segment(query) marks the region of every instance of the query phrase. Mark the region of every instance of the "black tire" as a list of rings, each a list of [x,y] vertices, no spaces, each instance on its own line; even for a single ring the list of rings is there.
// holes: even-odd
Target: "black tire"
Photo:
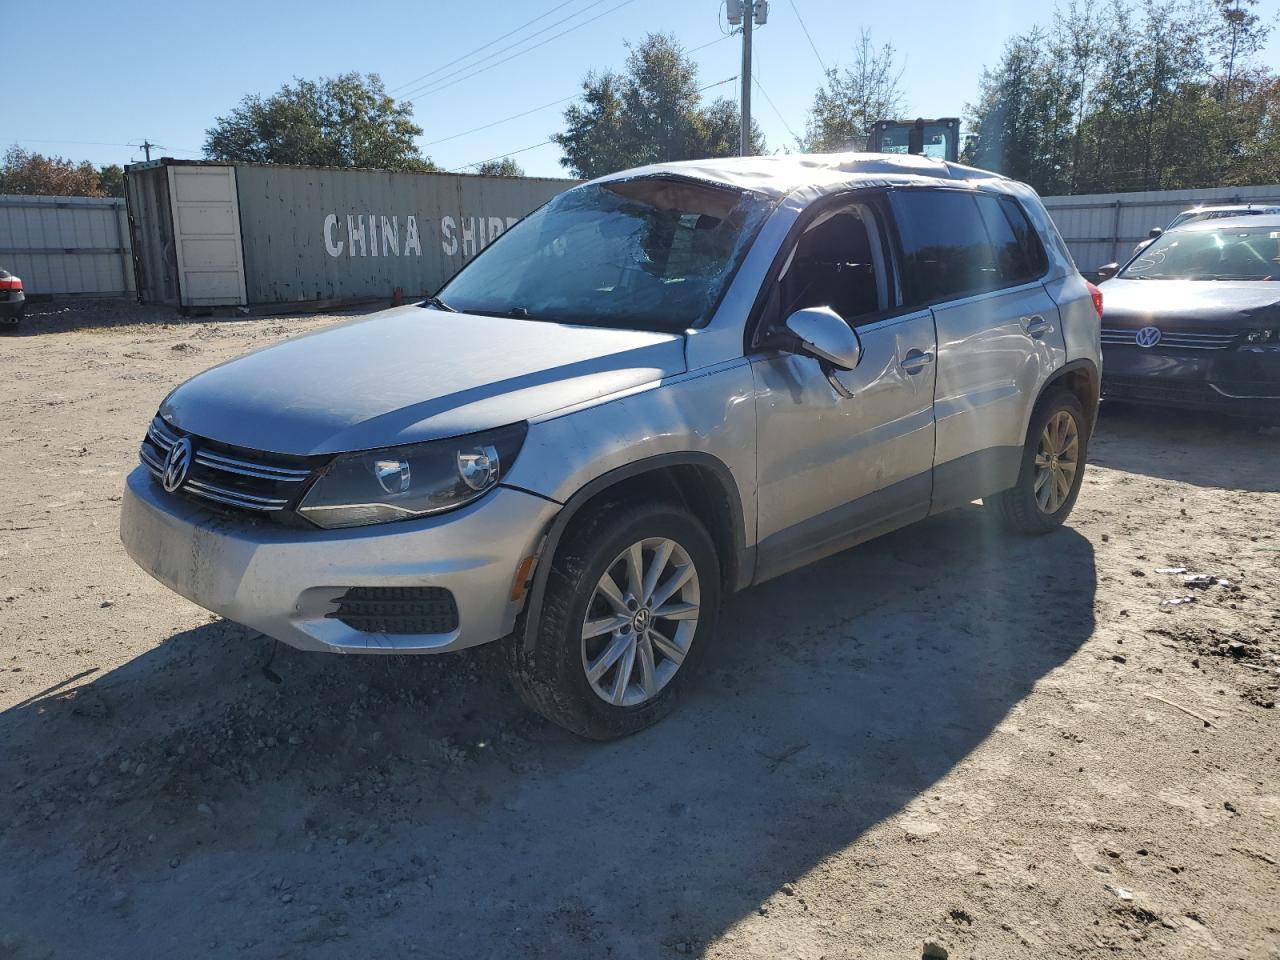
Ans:
[[[1076,396],[1065,388],[1056,388],[1043,396],[1032,414],[1023,450],[1018,480],[1012,488],[984,499],[984,504],[995,510],[1003,525],[1012,532],[1025,535],[1037,535],[1050,532],[1063,524],[1077,500],[1086,466],[1089,429],[1082,405]],[[1068,495],[1058,508],[1048,513],[1038,502],[1035,491],[1036,473],[1036,458],[1041,436],[1049,422],[1061,412],[1066,412],[1074,419],[1078,443],[1077,466]]]
[[[673,710],[694,677],[715,632],[720,600],[720,564],[713,541],[701,523],[682,507],[666,503],[609,502],[595,507],[572,523],[553,558],[535,641],[528,650],[521,632],[507,641],[507,666],[513,685],[530,708],[573,733],[594,740],[609,740],[635,733],[657,722]],[[583,665],[583,624],[598,582],[628,546],[649,538],[673,539],[688,555],[696,571],[699,591],[698,618],[686,655],[668,682],[650,700],[633,706],[616,706],[607,702],[592,688]]]

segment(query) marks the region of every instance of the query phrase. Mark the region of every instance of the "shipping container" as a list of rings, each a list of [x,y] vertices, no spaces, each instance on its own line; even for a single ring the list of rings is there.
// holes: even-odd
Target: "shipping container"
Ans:
[[[130,224],[140,300],[189,306],[349,301],[389,298],[398,290],[408,299],[436,292],[464,263],[528,213],[579,181],[563,179],[408,173],[362,169],[173,160],[168,158],[126,167]]]

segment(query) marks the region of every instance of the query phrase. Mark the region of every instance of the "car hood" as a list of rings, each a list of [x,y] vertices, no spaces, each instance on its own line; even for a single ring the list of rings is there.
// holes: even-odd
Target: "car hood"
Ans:
[[[685,371],[683,336],[470,315],[411,306],[397,308],[270,346],[205,371],[174,390],[161,406],[161,416],[182,431],[248,449],[294,455],[337,453],[460,435],[540,416],[648,384]]]
[[[1104,301],[1103,326],[1142,326],[1148,324],[1195,327],[1220,326],[1226,329],[1247,329],[1280,325],[1280,282],[1260,281],[1135,280],[1114,278],[1100,285]]]

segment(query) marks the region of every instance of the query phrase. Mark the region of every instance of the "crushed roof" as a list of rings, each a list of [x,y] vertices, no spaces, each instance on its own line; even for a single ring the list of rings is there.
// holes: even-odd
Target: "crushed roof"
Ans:
[[[860,181],[877,184],[888,181],[937,180],[964,181],[1009,181],[1004,176],[987,171],[919,155],[862,153],[831,153],[739,157],[660,163],[623,171],[599,178],[596,183],[644,176],[673,175],[719,183],[776,197],[785,196],[800,188],[846,185]]]

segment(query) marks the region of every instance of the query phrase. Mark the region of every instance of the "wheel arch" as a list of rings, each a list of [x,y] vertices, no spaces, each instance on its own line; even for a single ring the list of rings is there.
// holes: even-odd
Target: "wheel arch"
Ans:
[[[1067,363],[1056,371],[1043,385],[1032,408],[1034,410],[1052,390],[1060,386],[1065,386],[1076,396],[1084,410],[1090,435],[1096,425],[1099,409],[1100,387],[1100,374],[1097,367],[1091,359],[1081,358]],[[1029,410],[1028,420],[1031,414]]]
[[[715,544],[720,561],[724,591],[729,593],[749,585],[754,573],[754,551],[746,546],[746,520],[740,491],[729,467],[713,455],[695,451],[656,455],[630,463],[594,478],[573,494],[552,520],[543,539],[525,607],[514,632],[527,649],[534,643],[553,558],[566,531],[582,512],[610,497],[662,498],[687,507],[705,525]]]

